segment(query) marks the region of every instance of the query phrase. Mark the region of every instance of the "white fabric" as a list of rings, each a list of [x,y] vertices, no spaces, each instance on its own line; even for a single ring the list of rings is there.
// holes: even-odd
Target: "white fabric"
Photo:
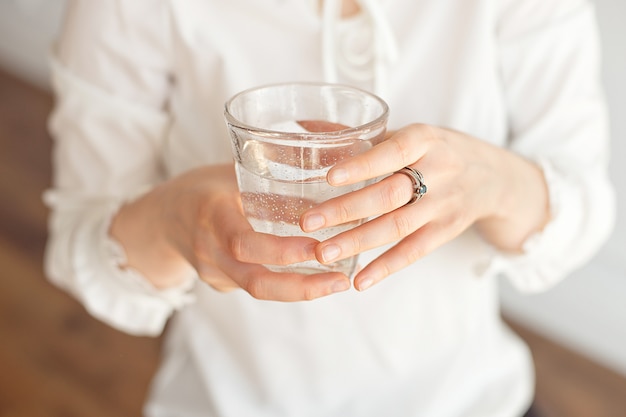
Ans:
[[[363,39],[349,34],[369,23],[371,37],[394,35],[374,44],[397,46],[397,60],[375,59],[368,61],[371,76],[354,79],[323,51],[324,18],[310,1],[196,0],[70,1],[65,25],[51,60],[57,102],[49,125],[54,137],[55,182],[45,197],[52,211],[45,267],[51,280],[77,296],[94,316],[118,328],[136,334],[158,334],[174,311],[163,363],[145,410],[148,416],[360,416],[496,417],[521,415],[532,399],[532,362],[525,346],[500,322],[496,279],[503,274],[523,291],[544,291],[591,258],[608,234],[614,218],[613,193],[607,179],[608,139],[606,113],[599,81],[597,36],[592,6],[585,0],[386,0],[362,2],[363,15],[333,22],[336,30],[346,32],[357,53]],[[351,291],[308,303],[258,302],[240,290],[223,295],[192,279],[181,287],[158,292],[134,271],[120,268],[124,255],[107,234],[109,222],[119,206],[163,180],[196,166],[232,160],[222,114],[223,104],[233,93],[256,85],[293,80],[318,81],[330,72],[339,81],[370,89],[378,88],[391,109],[390,130],[417,121],[459,130],[512,149],[542,164],[550,189],[552,220],[543,232],[529,239],[523,256],[505,255],[488,246],[473,229],[363,294]],[[365,263],[381,249],[362,255]]]
[[[322,60],[324,71],[324,79],[328,82],[337,82],[340,72],[351,80],[366,81],[373,81],[372,90],[380,95],[385,94],[389,67],[397,60],[397,44],[388,19],[386,19],[378,0],[358,0],[362,8],[362,12],[348,24],[340,22],[341,0],[325,0],[322,14],[323,18],[322,29]]]

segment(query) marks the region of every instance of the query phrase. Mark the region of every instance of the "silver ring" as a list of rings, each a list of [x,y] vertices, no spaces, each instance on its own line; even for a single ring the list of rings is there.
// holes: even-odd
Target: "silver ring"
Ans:
[[[421,172],[413,168],[407,166],[395,172],[406,175],[411,179],[413,186],[413,194],[409,202],[406,203],[406,205],[411,205],[415,203],[421,199],[426,193],[428,189],[424,182],[424,178]]]

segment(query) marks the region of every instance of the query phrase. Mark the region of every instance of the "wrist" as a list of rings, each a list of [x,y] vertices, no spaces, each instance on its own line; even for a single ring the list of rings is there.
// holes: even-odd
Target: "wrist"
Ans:
[[[133,268],[157,288],[165,288],[179,285],[187,278],[192,271],[191,267],[177,250],[167,240],[159,210],[163,191],[159,186],[157,188],[138,198],[121,206],[116,215],[113,217],[109,231],[110,236],[118,242],[125,251],[127,264],[119,266],[122,268]]]
[[[489,214],[477,222],[478,229],[486,239],[500,249],[512,252],[522,252],[525,241],[533,234],[542,231],[549,219],[549,201],[547,185],[542,170],[538,165],[527,159],[506,149],[497,148],[491,159],[491,175],[493,176],[495,195]]]

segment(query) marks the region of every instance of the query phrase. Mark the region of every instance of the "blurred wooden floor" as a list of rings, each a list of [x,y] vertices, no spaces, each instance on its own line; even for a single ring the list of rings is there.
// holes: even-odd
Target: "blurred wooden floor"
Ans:
[[[42,256],[46,233],[46,211],[41,202],[41,194],[50,182],[50,140],[46,132],[46,119],[53,102],[47,94],[0,71],[0,417],[122,417],[139,416],[148,384],[158,362],[160,339],[133,337],[120,333],[91,318],[76,301],[47,282],[42,274]],[[537,371],[537,402],[544,417],[626,417],[626,379],[574,353],[519,326],[513,326],[526,339],[534,353]]]

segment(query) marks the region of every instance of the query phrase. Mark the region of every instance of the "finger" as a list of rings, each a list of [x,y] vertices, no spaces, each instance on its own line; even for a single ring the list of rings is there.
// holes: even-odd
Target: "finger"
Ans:
[[[363,291],[378,283],[390,275],[412,264],[430,253],[438,247],[449,241],[452,237],[448,231],[446,225],[442,223],[429,223],[404,239],[370,263],[357,274],[354,279],[354,285],[357,290]]]
[[[239,285],[214,265],[210,265],[204,262],[195,262],[195,268],[200,279],[216,290],[222,292],[228,292],[236,289],[240,289]]]
[[[371,220],[355,228],[337,235],[317,245],[316,250],[316,256],[319,262],[326,264],[355,255],[359,253],[403,239],[416,231],[432,218],[431,205],[422,204],[418,214],[415,210],[416,206],[407,206]]]
[[[351,286],[350,280],[346,275],[336,272],[321,273],[308,275],[295,273],[280,273],[274,272],[259,264],[243,263],[225,255],[221,258],[219,266],[225,274],[229,276],[243,289],[256,299],[282,301],[302,301],[315,299],[335,293],[348,290]]]
[[[223,248],[228,251],[229,255],[242,262],[278,265],[285,265],[315,259],[314,249],[318,241],[312,238],[301,236],[295,236],[281,237],[274,235],[256,232],[241,212],[237,206],[229,209],[222,209],[216,217],[214,224],[220,227],[211,227],[204,232],[198,231],[199,240],[196,247],[201,250],[212,250],[208,247],[211,237],[211,233],[214,233]]]
[[[435,127],[415,124],[404,128],[398,131],[388,139],[382,142],[368,151],[338,163],[328,171],[327,179],[330,184],[336,186],[350,184],[384,175],[416,162],[426,153],[431,141],[435,136]]]
[[[193,264],[201,279],[219,291],[228,291],[238,288],[243,289],[258,299],[282,301],[294,301],[309,300],[349,289],[351,285],[349,278],[345,275],[337,272],[308,275],[293,273],[279,273],[268,270],[265,266],[259,264],[242,262],[236,259],[226,250],[217,248],[210,258],[202,258],[203,251]]]
[[[286,265],[315,259],[315,247],[319,242],[313,238],[296,236],[281,237],[269,234],[255,232],[252,228],[236,233],[228,237],[228,247],[233,257],[241,262],[277,265]]]
[[[326,227],[334,226],[390,212],[406,204],[411,198],[414,192],[411,180],[405,175],[392,175],[363,189],[331,199],[305,212],[300,219],[300,225],[303,231],[310,232]]]

